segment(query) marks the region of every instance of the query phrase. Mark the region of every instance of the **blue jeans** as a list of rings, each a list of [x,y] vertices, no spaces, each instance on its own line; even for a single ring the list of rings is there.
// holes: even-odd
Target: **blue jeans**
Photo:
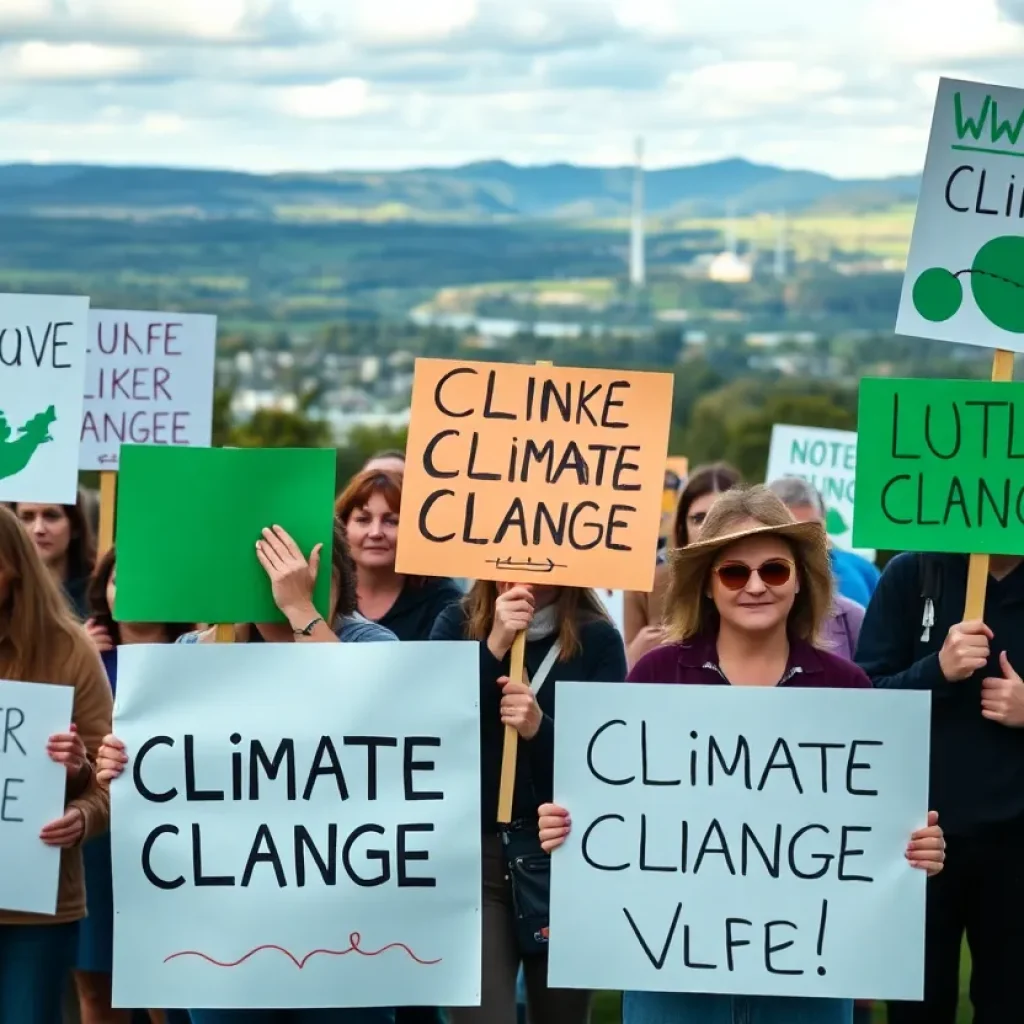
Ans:
[[[0,925],[0,1021],[21,1024],[62,1024],[64,994],[77,952],[78,922],[59,925]]]
[[[394,1024],[394,1010],[390,1008],[351,1008],[343,1009],[239,1010],[190,1010],[192,1024]]]
[[[626,992],[623,998],[623,1024],[853,1024],[853,1002],[844,1000],[755,996],[751,997],[711,994],[691,994],[640,992]]]

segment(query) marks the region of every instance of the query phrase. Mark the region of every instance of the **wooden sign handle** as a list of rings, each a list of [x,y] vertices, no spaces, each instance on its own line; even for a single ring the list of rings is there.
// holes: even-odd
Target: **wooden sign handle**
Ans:
[[[506,726],[504,732],[503,751],[499,790],[497,821],[501,824],[509,824],[511,820],[517,761],[519,734],[513,726]],[[516,636],[511,649],[509,682],[523,683],[525,667],[526,632],[520,632]],[[542,360],[535,364],[539,366],[553,366],[553,361]]]
[[[970,554],[964,617],[964,621],[983,620],[990,559],[990,554]],[[1012,382],[1014,369],[1014,352],[997,349],[994,354],[991,378],[993,382]]]
[[[116,509],[117,479],[116,472],[105,470],[100,472],[99,517],[99,531],[97,551],[98,557],[103,557],[114,545],[114,529]]]
[[[215,624],[215,643],[233,643],[235,639],[234,625],[230,623]]]

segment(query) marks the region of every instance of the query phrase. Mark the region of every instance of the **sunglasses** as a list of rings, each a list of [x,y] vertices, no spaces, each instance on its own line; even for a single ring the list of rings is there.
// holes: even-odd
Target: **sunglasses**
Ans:
[[[793,563],[783,559],[771,559],[763,563],[758,567],[752,567],[740,562],[726,562],[718,566],[715,571],[721,584],[728,590],[739,591],[746,587],[753,573],[757,573],[764,586],[774,588],[781,587],[788,583],[792,575]]]

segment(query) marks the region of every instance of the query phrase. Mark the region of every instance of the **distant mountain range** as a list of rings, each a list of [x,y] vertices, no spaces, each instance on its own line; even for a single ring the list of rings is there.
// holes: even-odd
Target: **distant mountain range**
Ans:
[[[201,219],[314,220],[368,217],[460,219],[525,218],[619,218],[630,211],[632,168],[601,168],[564,164],[520,167],[500,160],[447,169],[262,175],[225,171],[77,165],[0,164],[0,215],[132,217]],[[646,210],[654,215],[721,216],[732,205],[736,213],[819,210],[862,212],[917,200],[919,175],[875,180],[850,180],[734,159],[648,172],[645,177]]]

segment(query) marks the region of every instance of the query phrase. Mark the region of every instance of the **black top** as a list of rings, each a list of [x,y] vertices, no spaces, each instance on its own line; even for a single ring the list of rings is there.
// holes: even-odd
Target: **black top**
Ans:
[[[556,661],[536,698],[544,716],[539,732],[530,742],[520,739],[512,813],[513,821],[522,819],[535,824],[539,804],[552,800],[554,755],[554,714],[558,680],[621,682],[625,680],[627,669],[622,637],[612,623],[604,619],[594,619],[580,626],[581,652],[566,661]],[[494,834],[498,829],[497,810],[504,737],[504,728],[500,719],[501,691],[496,681],[509,673],[510,655],[498,662],[484,643],[480,643],[481,823],[484,834]],[[462,604],[446,609],[436,621],[430,640],[466,640],[466,614]],[[526,643],[525,671],[531,678],[537,673],[555,638],[551,637]]]
[[[998,655],[1004,649],[1013,668],[1024,672],[1024,564],[1002,579],[988,578],[984,620],[994,634],[989,664],[966,681],[948,682],[942,674],[937,657],[950,628],[963,620],[968,562],[965,556],[901,554],[887,565],[867,610],[855,658],[877,688],[928,690],[932,691],[930,789],[930,808],[936,810],[946,833],[965,835],[1024,826],[1024,729],[1012,728],[984,719],[981,712],[981,685],[983,678],[1002,676]],[[929,640],[924,640],[921,558],[929,560],[939,584]]]
[[[79,618],[83,620],[88,619],[88,608],[87,591],[90,577],[80,577],[82,578],[68,580],[64,583],[63,590],[69,605]]]
[[[400,641],[424,641],[430,639],[432,627],[440,614],[446,609],[461,600],[463,592],[453,580],[441,577],[427,577],[420,583],[414,583],[407,580],[393,605],[380,619],[374,620],[395,634]]]

